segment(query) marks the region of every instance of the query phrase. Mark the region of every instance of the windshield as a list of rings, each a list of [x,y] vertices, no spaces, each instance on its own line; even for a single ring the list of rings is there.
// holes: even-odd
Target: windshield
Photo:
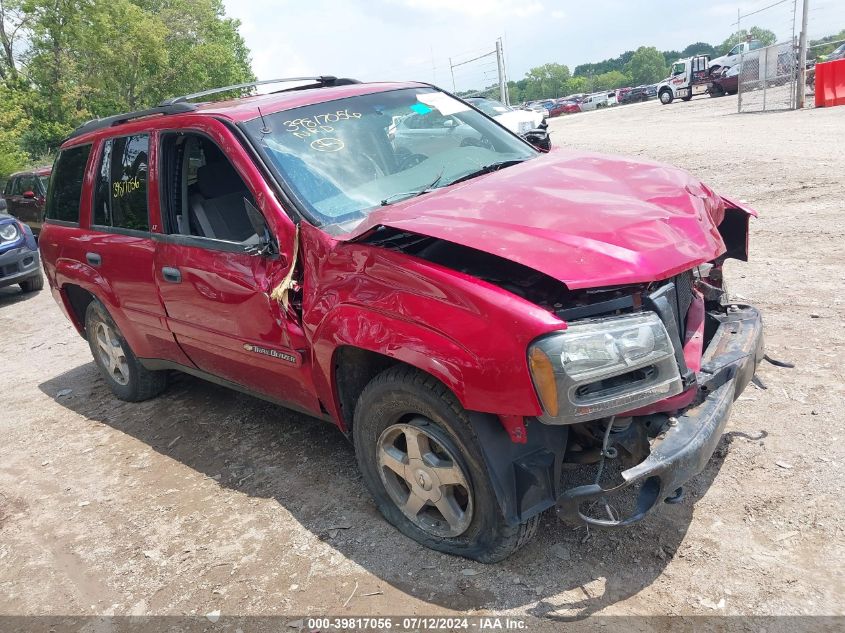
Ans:
[[[39,176],[39,179],[41,183],[42,189],[42,191],[46,193],[48,189],[49,181],[50,176]]]
[[[486,114],[491,117],[495,117],[504,113],[511,111],[511,109],[500,102],[492,99],[482,98],[469,98],[467,101]]]
[[[497,164],[528,159],[538,155],[537,151],[461,101],[434,89],[420,88],[390,91],[346,98],[284,111],[247,122],[244,127],[257,146],[266,154],[274,168],[318,225],[326,226],[344,224],[343,230],[350,230],[375,209],[441,187]]]

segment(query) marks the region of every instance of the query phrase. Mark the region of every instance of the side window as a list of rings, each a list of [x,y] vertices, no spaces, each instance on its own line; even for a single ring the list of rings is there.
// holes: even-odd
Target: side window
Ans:
[[[260,241],[247,210],[248,205],[255,207],[254,199],[246,185],[222,150],[207,137],[197,134],[173,134],[163,136],[160,181],[164,190],[162,198],[165,215],[165,228],[168,233],[250,245],[255,245]]]
[[[84,145],[62,150],[59,154],[54,167],[52,177],[52,185],[49,190],[46,208],[46,218],[69,222],[79,222],[79,216],[80,202],[86,166],[91,149],[91,145]]]
[[[21,182],[21,177],[16,177],[12,179],[10,186],[10,195],[21,195],[22,191],[21,186],[20,188]]]
[[[98,226],[112,227],[145,231],[149,230],[147,189],[149,144],[149,135],[143,134],[132,136],[113,138],[105,141],[97,179],[94,206],[93,224]]]
[[[27,175],[20,178],[19,181],[18,188],[21,195],[25,192],[37,193],[38,191],[36,180],[34,175]]]

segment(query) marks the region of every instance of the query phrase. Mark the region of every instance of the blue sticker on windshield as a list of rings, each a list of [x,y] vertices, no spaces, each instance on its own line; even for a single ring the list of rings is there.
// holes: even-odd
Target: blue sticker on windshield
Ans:
[[[415,103],[409,107],[417,113],[423,115],[428,113],[432,111],[432,108],[425,104],[421,103]]]

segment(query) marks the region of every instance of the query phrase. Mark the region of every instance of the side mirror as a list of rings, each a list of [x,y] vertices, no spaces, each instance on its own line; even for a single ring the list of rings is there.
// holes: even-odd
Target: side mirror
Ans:
[[[547,153],[551,148],[550,136],[545,121],[540,127],[528,131],[524,135],[525,140],[539,150]]]
[[[262,256],[267,255],[271,255],[277,252],[274,241],[267,226],[266,221],[260,212],[248,199],[244,198],[244,205],[249,221],[257,236],[257,244],[251,244],[247,249],[250,254]]]
[[[28,199],[35,199],[36,197],[35,193],[33,191],[29,190],[22,193],[23,198]]]

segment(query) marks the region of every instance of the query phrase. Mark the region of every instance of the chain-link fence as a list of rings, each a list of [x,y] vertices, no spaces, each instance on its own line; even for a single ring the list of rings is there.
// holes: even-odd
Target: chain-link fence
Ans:
[[[753,50],[741,55],[740,70],[738,77],[738,112],[755,112],[791,109],[795,107],[797,76],[797,54],[795,44],[789,41]]]

